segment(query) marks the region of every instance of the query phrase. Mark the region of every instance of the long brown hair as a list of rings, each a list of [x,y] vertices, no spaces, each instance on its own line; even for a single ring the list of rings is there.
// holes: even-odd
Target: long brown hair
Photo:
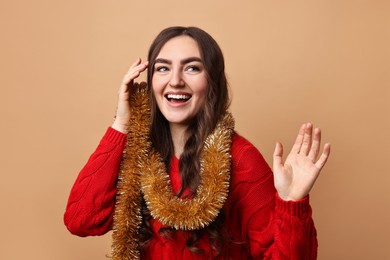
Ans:
[[[206,71],[208,83],[208,88],[204,106],[190,123],[187,132],[189,137],[186,142],[183,152],[180,157],[179,166],[182,183],[182,190],[176,195],[181,196],[184,190],[188,188],[192,191],[192,195],[195,195],[198,186],[200,182],[200,156],[205,139],[214,129],[220,118],[224,115],[230,104],[227,79],[225,73],[224,57],[220,48],[216,41],[206,32],[196,27],[181,27],[177,26],[167,28],[160,32],[151,45],[149,50],[148,57],[149,64],[147,74],[148,85],[150,89],[152,114],[151,135],[152,145],[161,155],[166,165],[168,171],[170,167],[170,160],[174,153],[173,144],[168,122],[162,114],[157,105],[152,89],[152,81],[154,70],[155,61],[162,48],[170,39],[181,36],[189,36],[197,42],[203,64]],[[220,231],[223,218],[223,212],[209,227],[209,236],[213,247],[221,247],[221,236]],[[193,236],[188,240],[187,245],[193,251],[199,251],[194,246],[199,237],[203,235],[204,230],[193,232]],[[147,220],[151,216],[144,216]],[[147,215],[147,210],[142,212]]]

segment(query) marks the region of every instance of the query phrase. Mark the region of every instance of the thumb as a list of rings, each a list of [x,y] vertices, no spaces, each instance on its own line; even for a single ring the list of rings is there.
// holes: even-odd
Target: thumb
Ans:
[[[273,164],[274,172],[277,168],[278,170],[282,165],[283,147],[281,143],[277,142],[275,146],[275,149],[273,155]]]

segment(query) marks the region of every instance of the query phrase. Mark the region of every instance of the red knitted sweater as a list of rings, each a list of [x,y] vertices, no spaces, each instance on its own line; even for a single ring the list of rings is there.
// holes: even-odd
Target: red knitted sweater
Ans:
[[[258,150],[248,141],[239,135],[235,133],[232,144],[232,162],[231,181],[229,195],[224,207],[225,213],[224,229],[230,238],[226,253],[219,257],[223,259],[316,259],[317,253],[317,245],[316,232],[311,215],[311,210],[308,196],[298,202],[284,201],[278,197],[273,184],[273,176],[271,170]],[[70,193],[64,218],[65,224],[70,232],[79,236],[103,235],[112,229],[113,217],[115,202],[117,174],[126,140],[126,135],[109,127],[99,145],[79,174]],[[142,255],[142,259],[189,259],[211,259],[213,253],[210,247],[206,236],[201,240],[198,246],[203,249],[205,253],[201,255],[193,253],[186,248],[187,232],[178,231],[172,238],[167,239],[159,235],[161,225],[158,221],[152,220],[152,227],[154,234],[150,242],[149,250]],[[173,192],[179,191],[181,185],[177,158],[172,158],[170,174]]]

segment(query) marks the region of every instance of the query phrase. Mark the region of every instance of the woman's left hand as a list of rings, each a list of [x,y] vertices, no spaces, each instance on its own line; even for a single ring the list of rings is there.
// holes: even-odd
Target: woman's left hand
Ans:
[[[321,136],[321,131],[318,127],[313,130],[313,125],[310,123],[306,123],[301,126],[297,137],[289,155],[287,157],[284,163],[282,158],[283,154],[283,148],[281,144],[277,143],[274,151],[273,160],[274,184],[280,198],[284,200],[291,200],[296,201],[301,199],[308,195],[327,160],[330,153],[330,143],[325,144],[321,155],[317,161],[320,150]]]

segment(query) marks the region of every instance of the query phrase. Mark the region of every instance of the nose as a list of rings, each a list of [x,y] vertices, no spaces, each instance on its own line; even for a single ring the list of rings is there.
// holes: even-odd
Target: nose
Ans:
[[[169,85],[173,87],[183,87],[185,84],[182,75],[181,71],[177,71],[173,70],[171,76],[170,80]]]

